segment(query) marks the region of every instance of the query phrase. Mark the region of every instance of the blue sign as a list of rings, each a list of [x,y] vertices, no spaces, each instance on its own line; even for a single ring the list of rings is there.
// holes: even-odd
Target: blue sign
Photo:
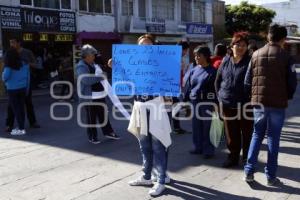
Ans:
[[[171,45],[113,45],[112,56],[113,64],[112,85],[116,95],[149,95],[172,96],[179,96],[180,92],[180,79],[181,57],[181,46]]]
[[[187,23],[186,26],[186,30],[187,34],[195,34],[206,35],[210,35],[214,32],[212,30],[212,26],[211,24],[207,24],[191,23]]]

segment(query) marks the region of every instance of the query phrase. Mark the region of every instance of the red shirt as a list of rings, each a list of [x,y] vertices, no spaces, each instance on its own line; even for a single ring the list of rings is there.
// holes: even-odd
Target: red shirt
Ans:
[[[222,63],[223,57],[219,56],[215,56],[211,57],[211,62],[213,67],[217,69],[218,69],[221,63]]]

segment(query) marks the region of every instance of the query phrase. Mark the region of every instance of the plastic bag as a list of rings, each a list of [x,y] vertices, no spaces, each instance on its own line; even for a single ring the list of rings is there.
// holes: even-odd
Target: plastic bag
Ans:
[[[218,113],[214,112],[212,115],[212,120],[210,130],[210,140],[212,144],[216,147],[218,147],[220,143],[222,136],[224,132],[224,125],[223,121],[220,120],[219,117]]]

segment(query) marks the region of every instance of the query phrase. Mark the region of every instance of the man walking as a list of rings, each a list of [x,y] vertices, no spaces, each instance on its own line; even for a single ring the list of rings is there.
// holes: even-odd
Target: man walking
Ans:
[[[12,38],[10,41],[10,47],[14,48],[19,52],[21,59],[25,64],[29,64],[30,69],[36,65],[35,59],[33,53],[29,50],[22,47],[20,43],[20,40],[16,38]],[[32,100],[32,90],[30,86],[29,87],[29,91],[25,99],[25,104],[27,113],[27,117],[31,128],[40,128],[40,127],[37,123],[33,105]],[[5,131],[10,133],[13,128],[14,122],[14,114],[10,105],[8,105],[7,112],[6,127]]]
[[[292,99],[297,85],[297,81],[295,69],[292,61],[287,51],[283,49],[287,35],[287,31],[285,27],[275,24],[270,26],[268,36],[269,42],[262,48],[254,52],[245,79],[245,91],[252,91],[251,98],[251,102],[254,107],[254,129],[248,155],[247,163],[244,168],[245,174],[245,181],[250,182],[254,181],[254,175],[261,144],[267,130],[268,150],[268,160],[265,169],[265,173],[267,177],[267,183],[270,187],[281,181],[276,176],[278,155],[281,131],[284,123],[285,115],[285,110],[288,105],[288,99]]]

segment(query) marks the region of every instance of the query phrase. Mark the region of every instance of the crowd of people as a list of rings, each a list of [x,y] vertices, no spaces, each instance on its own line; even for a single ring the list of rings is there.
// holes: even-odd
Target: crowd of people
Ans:
[[[203,159],[213,159],[215,154],[215,147],[210,140],[210,130],[212,122],[212,112],[216,112],[224,124],[226,142],[229,153],[222,166],[226,168],[238,166],[242,161],[245,174],[244,181],[253,182],[256,168],[258,155],[262,141],[266,133],[268,141],[268,159],[265,170],[268,185],[273,185],[280,182],[276,175],[281,130],[283,126],[288,100],[293,98],[297,84],[296,74],[293,60],[284,47],[287,31],[285,27],[275,24],[270,26],[268,34],[268,43],[259,49],[254,45],[249,43],[248,33],[244,32],[234,33],[229,48],[222,43],[215,46],[214,56],[206,45],[197,46],[193,51],[194,61],[190,63],[189,54],[190,48],[188,42],[181,42],[177,43],[182,47],[181,84],[182,95],[178,98],[173,96],[172,100],[173,104],[180,102],[189,102],[192,106],[188,113],[192,113],[192,137],[193,147],[189,153],[196,155],[203,155]],[[182,129],[177,114],[170,120],[169,115],[165,109],[161,110],[168,98],[150,95],[144,96],[134,95],[134,103],[128,127],[128,131],[137,137],[143,159],[142,166],[143,175],[128,183],[132,186],[149,186],[155,184],[148,193],[152,196],[160,195],[165,189],[165,184],[170,183],[170,178],[167,172],[169,148],[172,142],[170,134],[173,126],[173,132],[177,134],[185,134],[189,132]],[[2,78],[6,86],[9,98],[7,129],[13,135],[22,135],[26,133],[24,126],[26,104],[29,121],[32,127],[39,127],[35,119],[31,98],[30,79],[30,67],[34,64],[30,52],[22,48],[17,40],[11,40],[11,48],[6,52],[4,69]],[[121,139],[114,131],[107,116],[109,112],[101,106],[107,104],[103,94],[105,90],[103,84],[103,62],[96,62],[98,52],[92,45],[83,45],[81,52],[82,59],[75,68],[77,77],[85,76],[80,80],[79,94],[80,102],[96,103],[85,106],[87,129],[88,141],[98,145],[97,128],[99,124],[105,137],[116,140]],[[157,44],[153,35],[145,34],[138,38],[137,45],[153,45]],[[13,130],[13,121],[15,115],[18,123],[18,128]],[[61,66],[68,72],[67,58]],[[156,111],[160,113],[161,119],[157,120]],[[107,65],[113,67],[111,58]],[[74,80],[67,79],[73,84]],[[91,77],[85,75],[96,75]],[[239,156],[242,150],[242,157]]]

